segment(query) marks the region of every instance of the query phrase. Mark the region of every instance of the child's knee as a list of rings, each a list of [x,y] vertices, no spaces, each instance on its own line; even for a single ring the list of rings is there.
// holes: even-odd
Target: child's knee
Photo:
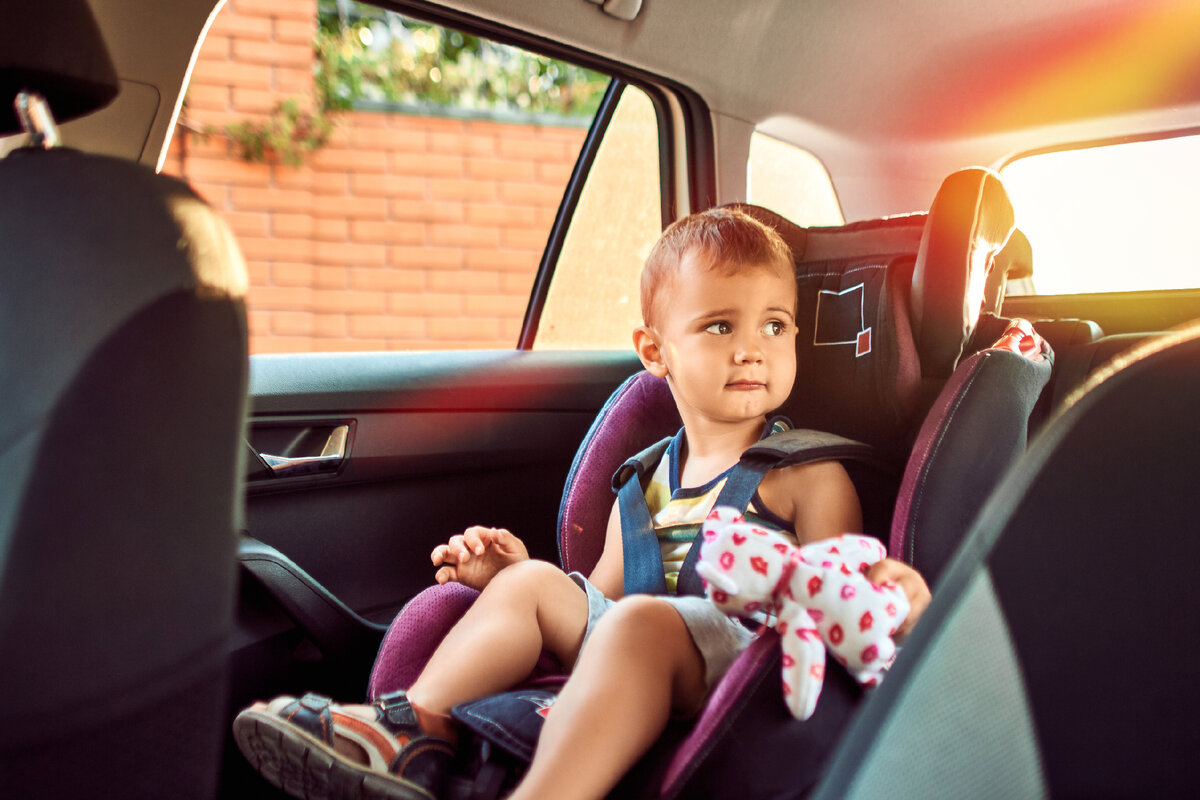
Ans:
[[[690,635],[681,617],[670,604],[660,599],[647,595],[633,595],[620,599],[600,620],[598,625],[609,629],[612,635],[646,639],[652,641],[671,641],[684,637],[690,640]]]

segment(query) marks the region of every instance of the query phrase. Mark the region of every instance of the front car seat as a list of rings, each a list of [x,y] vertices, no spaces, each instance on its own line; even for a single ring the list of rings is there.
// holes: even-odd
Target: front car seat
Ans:
[[[1048,423],[986,504],[890,674],[850,727],[816,796],[820,798],[1031,797],[1160,797],[1194,795],[1193,758],[1200,704],[1190,667],[1197,653],[1191,623],[1200,606],[1194,587],[1200,540],[1195,534],[1195,490],[1200,481],[1200,423],[1195,410],[1200,391],[1200,326],[1200,321],[1124,353],[1096,372]]]
[[[0,407],[0,653],[5,654],[0,699],[0,792],[11,797],[211,797],[215,792],[225,710],[226,638],[232,628],[247,362],[244,265],[226,225],[184,184],[127,161],[53,147],[53,119],[39,120],[37,97],[25,96],[35,143],[0,160]],[[82,115],[107,104],[118,91],[117,78],[86,0],[63,0],[51,4],[7,3],[0,7],[0,132],[20,131],[10,105],[21,90],[40,93],[61,119]]]

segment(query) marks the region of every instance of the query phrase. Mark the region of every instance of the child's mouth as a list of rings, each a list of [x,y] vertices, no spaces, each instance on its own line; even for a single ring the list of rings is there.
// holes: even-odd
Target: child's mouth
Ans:
[[[749,391],[761,389],[765,389],[766,384],[764,382],[745,380],[729,382],[726,386],[730,389],[738,391]]]

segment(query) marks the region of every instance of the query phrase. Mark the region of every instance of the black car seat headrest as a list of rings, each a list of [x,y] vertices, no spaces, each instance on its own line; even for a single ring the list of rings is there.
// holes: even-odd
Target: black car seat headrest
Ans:
[[[914,337],[921,360],[922,373],[925,377],[946,378],[952,373],[962,353],[963,345],[970,339],[982,309],[987,278],[996,256],[1005,246],[1014,228],[1014,211],[1001,180],[994,172],[981,168],[968,168],[954,173],[945,179],[931,206],[914,267],[911,306]]]
[[[1033,256],[1031,243],[1024,233],[1018,229],[1014,229],[1007,244],[995,257],[993,267],[989,272],[985,286],[984,311],[1001,316],[1008,281],[1030,278],[1033,274]]]
[[[87,0],[56,0],[52,3],[24,2],[7,2],[0,5],[0,28],[14,34],[3,36],[4,46],[0,48],[0,135],[20,132],[22,128],[12,104],[13,99],[22,91],[37,92],[45,98],[58,121],[62,122],[93,112],[109,104],[119,91],[118,78]]]

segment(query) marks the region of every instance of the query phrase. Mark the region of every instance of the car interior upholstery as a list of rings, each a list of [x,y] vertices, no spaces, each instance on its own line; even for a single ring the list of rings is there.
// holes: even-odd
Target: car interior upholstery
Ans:
[[[211,797],[217,782],[228,666],[224,648],[232,629],[235,598],[234,533],[240,521],[239,465],[246,395],[245,271],[238,249],[227,228],[186,185],[123,159],[52,147],[52,131],[39,145],[16,151],[0,162],[0,236],[6,254],[0,331],[4,342],[0,379],[6,412],[0,427],[0,459],[5,477],[0,499],[0,648],[5,654],[0,765],[5,795],[30,796],[86,795],[98,785],[120,786],[125,797]],[[4,31],[58,30],[62,49],[39,48],[37,37],[3,36],[0,79],[8,104],[20,90],[44,94],[52,114],[66,120],[108,103],[116,93],[116,78],[85,1],[6,5],[0,16]],[[15,114],[0,112],[0,125],[16,126]],[[171,448],[146,447],[146,442],[170,442]],[[68,769],[59,757],[72,751]]]

